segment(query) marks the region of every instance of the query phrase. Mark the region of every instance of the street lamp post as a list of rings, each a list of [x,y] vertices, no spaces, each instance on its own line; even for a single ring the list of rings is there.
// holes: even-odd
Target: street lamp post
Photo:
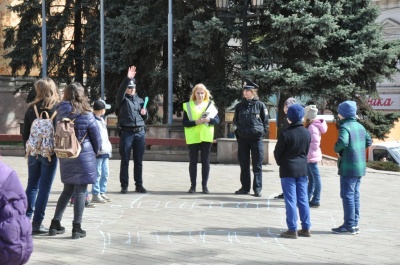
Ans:
[[[248,36],[247,27],[249,19],[250,18],[259,16],[260,8],[264,5],[264,0],[243,0],[243,10],[242,14],[234,14],[228,13],[235,5],[234,1],[230,0],[216,0],[216,7],[218,11],[221,11],[221,16],[239,18],[241,18],[243,23],[242,26],[242,36],[241,34],[242,42],[242,55],[245,59],[245,63],[241,66],[243,70],[248,70]],[[255,14],[250,12],[249,7],[249,3],[256,10]]]
[[[173,21],[172,4],[172,0],[169,0],[169,4],[168,23],[168,125],[172,126],[173,120],[173,68]]]
[[[104,100],[105,82],[105,78],[104,51],[104,4],[103,0],[101,0],[100,3],[100,42],[101,64],[101,68],[100,72],[101,76],[101,87],[100,85],[101,91],[101,99]]]
[[[46,24],[46,15],[45,0],[42,0],[42,78],[46,77],[47,75],[47,43]]]

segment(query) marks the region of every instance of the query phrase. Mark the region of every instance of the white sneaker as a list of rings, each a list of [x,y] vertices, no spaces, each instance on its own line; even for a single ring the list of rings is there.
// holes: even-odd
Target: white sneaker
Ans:
[[[99,195],[107,202],[111,202],[111,199],[104,194],[106,193],[103,193]]]
[[[95,203],[106,203],[106,199],[105,201],[100,194],[94,194],[92,197],[92,201],[90,202]]]

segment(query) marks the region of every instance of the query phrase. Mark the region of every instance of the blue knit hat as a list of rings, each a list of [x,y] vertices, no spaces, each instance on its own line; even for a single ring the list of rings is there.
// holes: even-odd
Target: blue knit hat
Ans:
[[[356,117],[357,107],[356,103],[357,102],[348,100],[349,101],[345,101],[338,105],[338,113],[345,118],[354,118]]]
[[[304,115],[304,108],[299,104],[293,104],[288,108],[287,115],[287,119],[289,119],[292,123],[296,122],[301,121]]]

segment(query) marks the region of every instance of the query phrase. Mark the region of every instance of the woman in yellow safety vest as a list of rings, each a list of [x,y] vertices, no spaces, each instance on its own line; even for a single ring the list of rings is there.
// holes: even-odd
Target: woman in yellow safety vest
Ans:
[[[188,192],[191,193],[196,193],[197,166],[199,151],[201,152],[202,174],[202,193],[207,194],[209,193],[207,186],[210,168],[210,152],[214,136],[214,125],[219,124],[220,120],[217,114],[217,109],[211,101],[210,98],[211,96],[209,90],[202,84],[198,84],[193,88],[190,101],[183,104],[184,113],[183,118],[183,123],[186,142],[188,146],[190,163],[189,167],[189,171],[191,183],[191,186]]]

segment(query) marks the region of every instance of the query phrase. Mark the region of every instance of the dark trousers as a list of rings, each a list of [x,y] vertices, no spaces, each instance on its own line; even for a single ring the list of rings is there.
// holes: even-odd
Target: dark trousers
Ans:
[[[210,152],[212,143],[208,142],[200,142],[202,143],[194,144],[190,144],[188,145],[189,153],[190,164],[189,165],[189,171],[191,183],[192,186],[196,186],[197,172],[197,167],[199,151],[200,151],[201,155],[202,173],[202,185],[203,187],[207,186],[208,178],[209,178],[210,166]]]
[[[264,156],[263,144],[262,139],[257,140],[238,138],[238,158],[241,170],[240,179],[242,186],[241,188],[246,191],[250,191],[251,185],[250,162],[250,154],[251,156],[254,177],[253,184],[253,192],[261,192],[262,188],[262,164]]]
[[[84,212],[87,188],[88,184],[75,185],[71,184],[64,184],[64,188],[57,202],[56,208],[54,216],[54,219],[61,221],[64,212],[66,208],[71,197],[74,196],[74,216],[73,223],[77,224],[82,222],[83,210]]]
[[[143,184],[142,176],[143,168],[143,158],[145,147],[145,130],[138,132],[122,131],[120,136],[119,153],[121,157],[120,172],[120,179],[121,187],[129,187],[129,163],[132,150],[133,150],[134,172],[134,180],[136,186],[142,186]]]

